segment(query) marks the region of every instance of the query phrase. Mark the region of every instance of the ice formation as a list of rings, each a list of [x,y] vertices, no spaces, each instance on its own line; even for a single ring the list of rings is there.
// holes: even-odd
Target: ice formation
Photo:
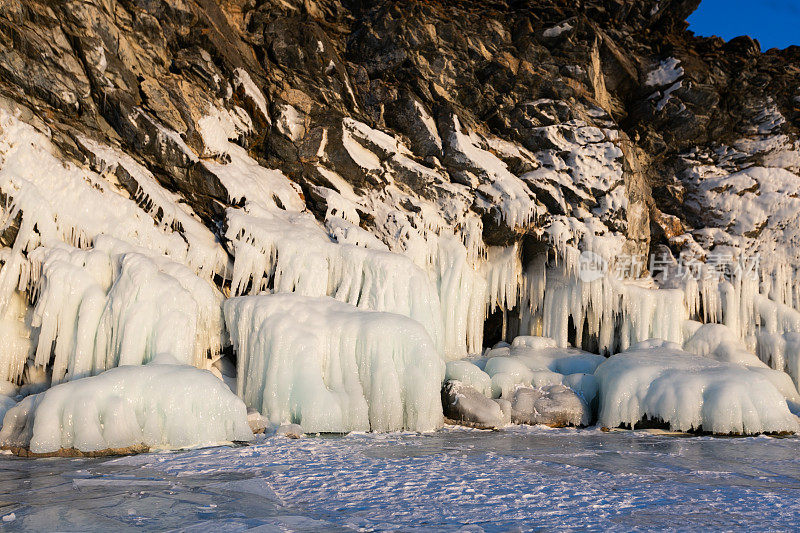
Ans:
[[[511,345],[498,346],[485,352],[481,358],[452,361],[448,362],[445,379],[462,383],[491,398],[511,400],[518,389],[523,388],[547,389],[563,385],[573,390],[587,406],[592,405],[597,395],[597,385],[592,375],[605,358],[599,355],[585,352],[572,348],[559,348],[554,340],[543,337],[521,336],[515,338]],[[578,421],[583,420],[584,412],[578,414]]]
[[[223,186],[227,191],[229,200],[235,203],[240,203],[246,200],[267,207],[279,206],[289,210],[302,210],[304,206],[298,186],[278,170],[265,168],[252,158],[243,147],[233,142],[243,134],[251,130],[252,124],[242,122],[242,118],[236,113],[231,113],[224,109],[212,107],[209,114],[198,122],[198,127],[207,151],[219,158],[224,157],[226,162],[208,159],[201,162],[211,173],[218,177]],[[241,109],[243,115],[249,122],[249,116]]]
[[[177,194],[165,190],[158,182],[151,172],[123,152],[104,145],[85,137],[80,137],[80,142],[95,158],[95,167],[105,176],[114,176],[116,180],[133,182],[129,184],[133,197],[156,221],[166,229],[179,229],[181,236],[188,242],[186,257],[175,257],[204,277],[210,278],[215,274],[224,275],[228,268],[228,258],[216,236],[203,225],[180,198]]]
[[[40,394],[29,396],[7,412],[0,435],[0,444],[7,447],[24,447],[35,453],[53,453],[65,448],[89,452],[145,446],[151,448],[182,448],[252,440],[252,434],[247,423],[247,411],[242,401],[209,372],[179,364],[168,356],[163,356],[146,365],[115,368],[96,376],[76,380],[55,386]]]
[[[5,310],[0,309],[0,359],[0,383],[16,380],[23,373],[25,362],[32,350],[32,343],[30,326],[32,319],[32,312],[28,306],[24,293],[14,290]]]
[[[2,426],[2,421],[5,415],[5,413],[18,404],[14,398],[1,394],[0,395],[0,429]]]
[[[270,280],[274,292],[294,292],[307,296],[329,296],[358,307],[400,314],[414,319],[425,327],[433,340],[436,349],[442,352],[442,321],[437,292],[426,273],[402,255],[353,245],[334,243],[309,214],[271,211],[249,204],[247,210],[229,210],[227,235],[235,243],[237,259],[234,268],[232,285],[234,294],[242,294],[249,283],[250,292],[256,293],[266,288],[265,283]]]
[[[559,348],[552,339],[537,337],[522,336],[515,338],[511,346],[495,348],[484,353],[486,360],[484,371],[491,376],[492,392],[493,397],[511,398],[515,389],[521,386],[545,387],[563,384],[568,376],[575,374],[592,374],[604,358],[598,355],[571,348]],[[585,402],[589,403],[595,398],[587,397]]]
[[[794,432],[798,430],[797,418],[791,413],[784,397],[767,377],[742,365],[717,361],[683,352],[675,344],[658,341],[638,345],[629,351],[615,355],[599,366],[595,374],[599,382],[600,394],[599,424],[610,427],[626,424],[634,426],[646,417],[667,423],[672,430],[685,431],[701,429],[708,432],[746,434],[787,431]]]
[[[0,308],[6,348],[0,360],[0,378],[17,381],[30,354],[37,365],[50,365],[53,350],[54,382],[81,376],[123,363],[145,362],[159,350],[168,348],[183,362],[203,366],[206,352],[219,353],[223,336],[220,306],[221,296],[209,281],[215,274],[226,274],[228,258],[217,240],[174,195],[161,188],[151,173],[123,153],[84,138],[78,140],[94,158],[95,171],[62,162],[46,134],[23,122],[11,111],[0,109],[0,189],[7,200],[2,229],[20,222],[12,248],[3,250],[4,265],[0,273]],[[17,289],[25,292],[37,304],[31,313]],[[97,332],[106,346],[97,345]]]
[[[473,388],[487,397],[492,397],[491,377],[470,360],[457,360],[447,362],[446,366],[445,381],[459,381],[465,385]]]
[[[475,133],[470,131],[464,132],[457,116],[453,116],[452,134],[448,140],[457,161],[467,169],[481,174],[485,181],[477,188],[481,196],[478,200],[487,210],[495,212],[494,217],[506,220],[512,227],[517,226],[523,227],[530,223],[536,215],[538,210],[534,195],[521,179],[509,171],[507,165],[498,157],[480,146],[480,141]]]
[[[473,387],[458,380],[448,380],[442,388],[442,403],[445,416],[454,421],[483,429],[488,428],[500,428],[510,424],[510,418],[503,409],[500,403],[489,398]]]
[[[430,432],[442,425],[440,390],[446,367],[428,334],[419,323],[400,315],[366,310],[326,297],[309,297],[296,294],[275,294],[232,298],[224,302],[225,318],[238,359],[238,393],[248,405],[257,409],[274,424],[297,423],[307,432],[385,431],[405,429]]]
[[[461,381],[488,396],[508,398],[519,387],[569,386],[591,405],[599,387],[592,373],[603,357],[653,339],[675,343],[711,364],[733,363],[769,382],[793,406],[800,374],[800,292],[799,249],[793,245],[778,255],[776,242],[797,243],[797,147],[772,130],[785,119],[774,105],[765,106],[757,130],[711,154],[685,153],[693,189],[687,202],[698,209],[714,204],[717,225],[674,238],[671,243],[707,261],[698,280],[642,270],[612,277],[628,250],[625,232],[629,218],[647,207],[629,203],[624,176],[624,140],[617,131],[575,119],[530,129],[545,148],[534,150],[467,128],[456,114],[446,118],[443,131],[418,102],[412,104],[437,156],[419,158],[402,139],[351,118],[321,130],[304,191],[282,171],[263,167],[244,147],[256,124],[273,123],[265,97],[241,67],[232,74],[240,105],[217,101],[196,124],[202,141],[194,152],[182,138],[137,107],[129,119],[149,122],[190,164],[199,166],[223,188],[224,218],[213,231],[150,171],[120,149],[79,136],[75,141],[88,160],[87,168],[62,162],[48,134],[0,107],[0,191],[5,199],[2,230],[18,230],[12,246],[2,250],[0,277],[0,380],[20,381],[28,358],[37,369],[50,368],[53,383],[81,378],[120,365],[140,365],[163,353],[200,368],[210,368],[230,336],[240,361],[239,392],[276,422],[301,420],[308,431],[437,427],[437,414],[422,400],[447,359],[447,379]],[[425,361],[431,375],[414,385],[406,382],[410,369],[396,361],[392,368],[373,345],[346,344],[362,337],[377,346],[375,323],[414,335],[382,344],[382,349]],[[758,277],[741,271],[728,278],[714,277],[706,254],[714,250],[740,258],[755,251],[771,257]],[[684,71],[677,59],[668,58],[646,76],[657,106],[663,107],[681,86]],[[308,140],[307,117],[299,107],[276,103],[274,125],[288,140]],[[336,354],[342,370],[323,357],[319,373],[292,365],[292,347],[275,339],[281,336],[317,346],[317,353]],[[501,318],[500,338],[515,342],[484,353],[484,322]],[[484,238],[496,226],[526,237],[487,247]],[[374,357],[375,376],[356,379],[346,374],[364,357]],[[523,105],[548,117],[565,104],[544,98]],[[309,378],[307,396],[288,389],[273,397],[268,389],[300,381]],[[277,316],[280,305],[297,310],[307,322],[285,323]],[[315,410],[328,397],[338,413],[329,420]],[[374,395],[385,375],[394,375],[383,399]],[[220,310],[227,294],[261,296],[226,300],[227,326]],[[328,346],[325,340],[347,330],[341,346]],[[760,164],[743,168],[735,161],[757,155]],[[275,360],[283,370],[260,366]],[[439,156],[458,172],[445,171]],[[587,263],[603,266],[587,274]],[[572,31],[566,23],[550,30]]]
[[[163,256],[157,256],[104,235],[95,239],[94,247],[83,250],[61,245],[50,248],[41,247],[30,254],[34,266],[32,279],[36,280],[35,292],[38,296],[31,325],[39,336],[34,358],[35,365],[49,365],[53,353],[52,383],[99,373],[115,366],[144,364],[158,354],[167,353],[183,363],[205,368],[210,364],[206,357],[218,354],[224,341],[221,308],[222,296],[214,286],[194,274],[190,269]]]
[[[584,426],[589,424],[591,419],[591,413],[587,404],[576,392],[562,384],[554,384],[538,388],[524,387],[517,387],[510,397],[511,405],[511,422],[518,424],[525,424],[532,425],[543,424],[554,427],[573,426]]]
[[[219,245],[208,230],[198,223],[165,191],[158,186],[152,175],[129,158],[110,149],[84,139],[88,149],[97,151],[104,175],[62,161],[55,153],[55,149],[48,137],[22,121],[9,111],[0,106],[0,190],[8,200],[4,211],[3,230],[12,224],[17,216],[21,215],[20,229],[14,242],[13,253],[18,254],[32,250],[40,244],[63,242],[79,247],[91,244],[96,236],[103,234],[168,255],[198,271],[204,269],[210,274],[225,268]],[[122,169],[137,185],[137,195],[148,207],[143,209],[116,188],[116,169]],[[3,287],[14,285],[21,266],[3,270]],[[175,223],[183,225],[183,233],[173,230]],[[153,217],[158,211],[164,214],[158,223]]]

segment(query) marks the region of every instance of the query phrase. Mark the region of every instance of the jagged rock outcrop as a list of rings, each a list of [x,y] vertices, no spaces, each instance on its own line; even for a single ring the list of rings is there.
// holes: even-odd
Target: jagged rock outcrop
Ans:
[[[219,182],[161,127],[176,132],[200,158],[215,155],[199,133],[198,122],[220,101],[247,111],[254,128],[237,138],[256,159],[281,170],[308,190],[327,181],[316,169],[321,135],[328,130],[329,165],[357,188],[379,186],[344,152],[338,129],[346,116],[400,136],[431,175],[397,167],[410,191],[425,197],[437,196],[435,173],[452,183],[482,183],[458,149],[455,130],[471,130],[519,176],[539,171],[525,180],[543,213],[558,215],[578,209],[598,210],[598,184],[578,175],[574,158],[592,157],[594,139],[564,146],[563,130],[574,136],[574,121],[607,130],[602,137],[621,149],[607,160],[619,163],[628,199],[628,214],[601,213],[610,228],[627,234],[635,251],[644,251],[649,241],[649,208],[679,217],[688,228],[704,225],[703,213],[680,210],[687,151],[731,144],[758,124],[758,113],[768,104],[784,117],[780,132],[797,133],[797,49],[761,54],[756,42],[744,38],[725,43],[719,39],[692,37],[683,21],[699,2],[585,2],[573,8],[551,1],[474,3],[464,2],[273,2],[188,0],[177,2],[5,2],[0,22],[0,92],[46,122],[65,158],[87,163],[92,158],[73,138],[79,133],[121,145],[149,168],[164,186],[177,191],[210,226],[229,199]],[[484,216],[484,235],[490,244],[505,244],[530,227],[531,219],[518,226],[492,215],[494,206],[470,205]],[[509,154],[492,143],[495,136],[529,150]],[[654,70],[672,62],[676,79],[653,77]],[[478,186],[467,189],[473,197],[496,200]],[[654,230],[659,238],[665,234],[655,215]],[[359,223],[370,225],[367,210]],[[655,202],[649,195],[650,184],[656,189]]]

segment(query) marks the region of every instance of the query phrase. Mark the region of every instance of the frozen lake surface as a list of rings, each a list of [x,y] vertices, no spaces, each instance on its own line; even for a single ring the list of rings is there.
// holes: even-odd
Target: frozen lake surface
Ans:
[[[0,456],[0,530],[95,530],[160,529],[234,531],[256,528],[261,531],[411,530],[496,531],[550,528],[641,529],[727,529],[784,530],[800,528],[800,443],[799,439],[681,437],[629,432],[604,433],[596,429],[564,430],[518,427],[496,433],[451,428],[429,435],[399,434],[289,439],[275,436],[248,447],[207,449],[176,453],[157,453],[110,459],[57,459],[29,460]]]

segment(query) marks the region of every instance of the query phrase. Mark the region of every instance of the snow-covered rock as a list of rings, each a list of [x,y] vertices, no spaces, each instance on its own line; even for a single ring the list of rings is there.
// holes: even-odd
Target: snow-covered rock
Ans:
[[[238,359],[238,393],[250,407],[256,408],[274,424],[297,423],[307,432],[389,431],[401,429],[431,431],[442,425],[440,390],[446,367],[423,325],[404,316],[361,309],[326,297],[314,298],[289,293],[231,298],[224,303],[225,318]]]
[[[468,384],[453,380],[445,381],[442,391],[442,401],[445,418],[467,425],[480,428],[498,428],[508,425],[511,421],[502,408],[500,404]]]
[[[248,408],[247,413],[247,419],[248,425],[253,433],[256,434],[264,433],[270,425],[269,420],[258,412],[258,411],[252,408]]]
[[[491,357],[487,362],[484,369],[487,374],[491,376],[492,398],[507,398],[518,385],[529,385],[534,377],[533,372],[522,362],[514,358],[506,356]]]
[[[494,399],[510,422],[524,424],[545,424],[553,426],[587,425],[591,422],[598,389],[597,381],[592,374],[605,357],[571,348],[558,348],[555,340],[546,337],[518,336],[509,344],[504,342],[487,351],[481,359],[452,361],[447,364],[447,378],[455,381],[447,382],[443,390],[446,417],[466,420],[489,419],[495,416],[495,408],[477,396],[481,394]],[[453,415],[448,414],[448,401],[452,406]]]
[[[150,448],[182,448],[223,444],[235,441],[250,441],[253,435],[248,425],[246,406],[224,384],[209,372],[177,363],[174,358],[164,355],[146,365],[119,367],[94,376],[63,383],[37,395],[29,396],[6,413],[0,436],[0,443],[3,447],[28,449],[32,454],[48,454],[72,449],[84,452]]]
[[[650,343],[613,356],[599,366],[595,374],[600,386],[599,423],[610,428],[625,424],[634,426],[645,418],[662,421],[677,431],[702,430],[708,432],[724,434],[750,434],[799,430],[797,419],[790,411],[786,399],[769,378],[742,365],[717,361],[684,352],[674,343]]]
[[[591,413],[588,405],[572,389],[560,384],[539,388],[520,387],[515,390],[511,399],[511,419],[513,423],[533,425],[541,424],[553,427],[576,426],[587,426],[591,420]]]
[[[275,434],[279,436],[283,436],[288,438],[297,439],[302,438],[305,432],[301,425],[295,424],[284,424],[279,426],[276,430]]]

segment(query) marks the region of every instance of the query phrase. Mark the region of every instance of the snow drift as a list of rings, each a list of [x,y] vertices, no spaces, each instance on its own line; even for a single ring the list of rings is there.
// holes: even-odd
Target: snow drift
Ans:
[[[118,367],[96,376],[63,383],[37,395],[29,396],[6,413],[0,433],[0,444],[5,447],[29,448],[31,453],[42,454],[72,449],[88,452],[123,449],[144,446],[150,448],[183,448],[252,440],[252,434],[247,422],[247,411],[244,403],[210,372],[179,364],[170,356],[160,356],[147,365]]]
[[[238,393],[248,406],[258,409],[273,423],[298,423],[307,432],[326,432],[414,430],[429,431],[441,426],[443,416],[439,391],[446,367],[425,328],[417,322],[400,315],[364,310],[326,297],[314,298],[291,294],[277,294],[230,298],[224,304],[225,318],[238,359]]]

